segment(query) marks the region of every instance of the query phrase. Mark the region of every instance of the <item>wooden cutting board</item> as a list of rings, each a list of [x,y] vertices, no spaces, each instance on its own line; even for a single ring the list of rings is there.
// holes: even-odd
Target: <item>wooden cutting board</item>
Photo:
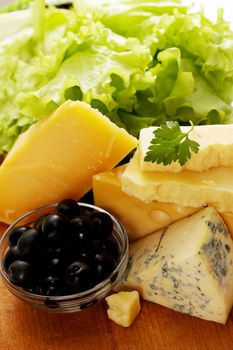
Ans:
[[[211,350],[233,350],[233,310],[230,315],[226,325],[221,325],[178,313],[158,305],[142,301],[142,311],[130,328],[124,328],[109,320],[106,313],[107,307],[105,300],[92,309],[72,314],[54,314],[35,309],[13,296],[0,281],[0,350],[106,350]],[[0,226],[1,231],[5,228]]]

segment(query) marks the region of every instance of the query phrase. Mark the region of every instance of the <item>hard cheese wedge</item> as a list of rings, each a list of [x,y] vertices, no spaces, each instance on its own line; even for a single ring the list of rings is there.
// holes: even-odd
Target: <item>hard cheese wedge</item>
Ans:
[[[127,165],[123,165],[109,171],[97,174],[98,175],[93,176],[93,191],[95,204],[111,212],[119,218],[126,228],[129,238],[131,241],[135,240],[164,227],[174,222],[199,210],[201,208],[184,207],[177,204],[156,202],[146,203],[133,196],[130,196],[123,192],[121,188],[121,177]]]
[[[200,207],[207,205],[213,206],[219,211],[233,213],[233,180],[233,167],[223,167],[215,168],[202,172],[197,172],[185,170],[180,173],[163,172],[142,172],[139,167],[137,151],[127,167],[122,176],[122,188],[128,195],[132,195],[146,202],[151,202],[155,200],[162,202],[176,203],[176,204],[185,206]]]
[[[205,208],[189,217],[176,222],[167,228],[137,241],[130,246],[130,258],[124,283],[126,287],[138,290],[142,297],[146,300],[157,303],[183,313],[224,324],[232,307],[233,301],[233,243],[225,225],[214,208]]]
[[[144,160],[150,144],[154,136],[153,132],[158,128],[152,127],[142,129],[140,133],[138,150],[139,152],[139,157],[140,169],[144,171],[163,171],[179,172],[183,170],[202,171],[207,170],[213,167],[229,166],[233,166],[233,124],[229,125],[211,125],[195,126],[193,130],[189,133],[189,138],[199,143],[200,147],[198,153],[192,153],[192,157],[182,166],[177,161],[165,166],[161,164],[154,163]],[[190,127],[180,127],[183,132],[190,130]]]
[[[92,109],[89,105],[82,102],[67,101],[61,106],[47,119],[34,125],[20,136],[2,164],[0,168],[0,221],[10,223],[20,215],[31,209],[60,200],[66,197],[72,197],[78,199],[91,188],[92,176],[96,173],[111,169],[137,145],[137,140],[125,131],[114,124],[106,117],[96,110]]]

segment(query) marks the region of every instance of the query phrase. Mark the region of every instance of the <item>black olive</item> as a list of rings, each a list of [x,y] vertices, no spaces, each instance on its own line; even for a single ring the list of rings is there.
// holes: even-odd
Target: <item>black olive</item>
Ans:
[[[102,281],[109,276],[114,269],[115,267],[115,260],[113,256],[109,253],[107,252],[103,252],[98,254],[97,254],[94,256],[93,263],[94,274],[96,283],[98,283]]]
[[[20,255],[17,246],[13,246],[8,249],[7,250],[4,255],[3,260],[3,266],[6,271],[7,272],[10,265],[16,260],[20,258]]]
[[[66,236],[68,233],[68,222],[67,218],[63,215],[59,213],[51,213],[46,216],[43,220],[41,224],[41,228],[43,232],[48,239],[50,243],[58,244],[64,240],[65,240]]]
[[[74,262],[69,266],[65,272],[65,280],[68,285],[74,288],[75,288],[76,292],[80,292],[85,290],[89,288],[92,284],[92,276],[90,267],[85,263],[81,261],[77,261],[75,262]]]
[[[71,219],[79,215],[80,213],[80,208],[78,204],[75,200],[71,199],[65,199],[61,201],[60,201],[57,206],[56,210],[57,212],[62,214],[66,216],[67,218]]]
[[[30,263],[22,260],[16,260],[9,266],[8,270],[9,274],[9,278],[11,282],[17,285],[24,286],[28,285],[32,280],[33,278],[33,272],[32,267]]]
[[[14,246],[16,245],[18,240],[21,236],[22,234],[28,230],[28,227],[26,226],[17,226],[19,227],[15,227],[9,234],[8,238],[8,242],[9,246]]]
[[[37,218],[33,225],[34,227],[35,228],[40,231],[42,230],[42,225],[43,221],[48,214],[44,214],[46,215],[43,215]]]
[[[17,243],[17,247],[20,255],[23,259],[30,260],[36,258],[36,256],[38,256],[41,251],[42,247],[43,247],[44,239],[43,235],[39,231],[34,228],[29,228],[19,239]]]
[[[45,279],[42,283],[42,287],[40,288],[40,292],[42,295],[53,296],[58,296],[62,294],[62,288],[60,280],[56,277],[52,276],[49,276],[45,278]]]
[[[114,258],[116,261],[119,255],[118,247],[116,242],[112,240],[108,239],[105,240],[101,240],[97,241],[94,243],[93,248],[94,253],[98,253],[107,252],[111,254]]]
[[[93,227],[94,231],[95,237],[97,240],[101,239],[106,239],[112,234],[113,228],[113,222],[111,218],[107,213],[101,212],[93,212],[90,217],[90,219],[92,222]]]
[[[74,244],[76,245],[79,252],[85,252],[90,251],[92,245],[93,237],[93,232],[91,222],[89,218],[85,216],[80,216],[75,218],[70,221],[70,235],[72,235],[73,243]]]

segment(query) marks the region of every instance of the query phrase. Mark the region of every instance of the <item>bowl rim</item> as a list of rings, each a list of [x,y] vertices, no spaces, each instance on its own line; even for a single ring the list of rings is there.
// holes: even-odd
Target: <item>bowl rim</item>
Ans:
[[[79,293],[57,296],[50,296],[37,294],[35,293],[29,292],[21,287],[14,284],[8,278],[3,266],[3,262],[1,258],[0,265],[0,275],[5,283],[9,286],[11,291],[16,293],[20,297],[21,294],[25,299],[27,297],[32,300],[46,302],[51,301],[58,302],[62,302],[85,298],[96,296],[103,293],[105,287],[111,286],[109,291],[113,289],[118,282],[119,278],[113,279],[116,274],[121,271],[125,264],[127,266],[126,259],[128,262],[129,245],[129,241],[127,233],[125,228],[118,218],[117,218],[106,210],[93,204],[77,201],[77,202],[81,207],[86,208],[93,209],[108,214],[111,218],[116,231],[120,231],[123,235],[124,239],[120,239],[124,248],[120,251],[120,255],[118,263],[114,270],[113,270],[109,276],[99,283],[91,288]],[[38,207],[38,208],[28,211],[15,220],[4,232],[0,239],[0,251],[1,251],[4,240],[7,239],[7,236],[14,226],[24,219],[42,210],[56,208],[58,202],[56,203],[50,204]]]

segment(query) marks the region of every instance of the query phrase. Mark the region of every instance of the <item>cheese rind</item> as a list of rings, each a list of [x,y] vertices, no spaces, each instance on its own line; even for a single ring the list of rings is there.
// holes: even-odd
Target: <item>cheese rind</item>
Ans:
[[[228,212],[233,213],[233,180],[233,167],[223,167],[215,168],[202,172],[197,172],[185,170],[180,173],[163,172],[142,172],[139,167],[138,156],[136,151],[129,164],[122,175],[122,190],[129,195],[134,196],[147,203],[154,201],[173,203],[184,206],[198,207],[202,207],[207,205],[215,207],[220,212]]]
[[[233,166],[233,123],[228,125],[207,125],[195,126],[193,130],[189,133],[189,138],[199,143],[200,147],[198,153],[192,153],[191,157],[182,167],[177,160],[169,165],[165,165],[151,162],[144,160],[152,139],[154,138],[154,131],[159,127],[153,127],[145,128],[140,131],[138,151],[139,153],[139,162],[141,171],[146,171],[179,172],[183,170],[200,171],[204,171],[214,167]],[[184,132],[190,131],[190,127],[185,126],[180,128]]]
[[[126,287],[138,290],[143,299],[163,305],[177,311],[201,318],[225,324],[233,303],[233,242],[223,221],[214,208],[208,207],[171,225],[167,228],[130,244],[130,256],[127,273],[123,282]]]
[[[141,308],[140,301],[140,297],[138,291],[121,291],[111,295],[105,298],[106,301],[109,307],[107,311],[108,317],[115,322],[120,325],[124,327],[129,327],[133,322],[140,312]]]
[[[233,240],[233,213],[226,212],[224,213],[219,213],[223,220]]]
[[[56,110],[51,116],[29,128],[25,133],[20,136],[0,167],[0,221],[10,223],[25,212],[40,206],[56,202],[67,197],[78,199],[91,188],[92,176],[96,173],[111,169],[131,151],[137,144],[137,140],[122,129],[118,127],[107,118],[84,102],[67,101]]]
[[[186,207],[170,203],[164,203],[156,202],[146,203],[132,196],[130,196],[123,192],[121,188],[121,177],[127,165],[123,165],[109,171],[97,174],[93,178],[93,183],[92,185],[95,204],[109,211],[119,218],[124,225],[127,231],[130,240],[133,241],[162,228],[186,216],[190,215],[201,208]]]

